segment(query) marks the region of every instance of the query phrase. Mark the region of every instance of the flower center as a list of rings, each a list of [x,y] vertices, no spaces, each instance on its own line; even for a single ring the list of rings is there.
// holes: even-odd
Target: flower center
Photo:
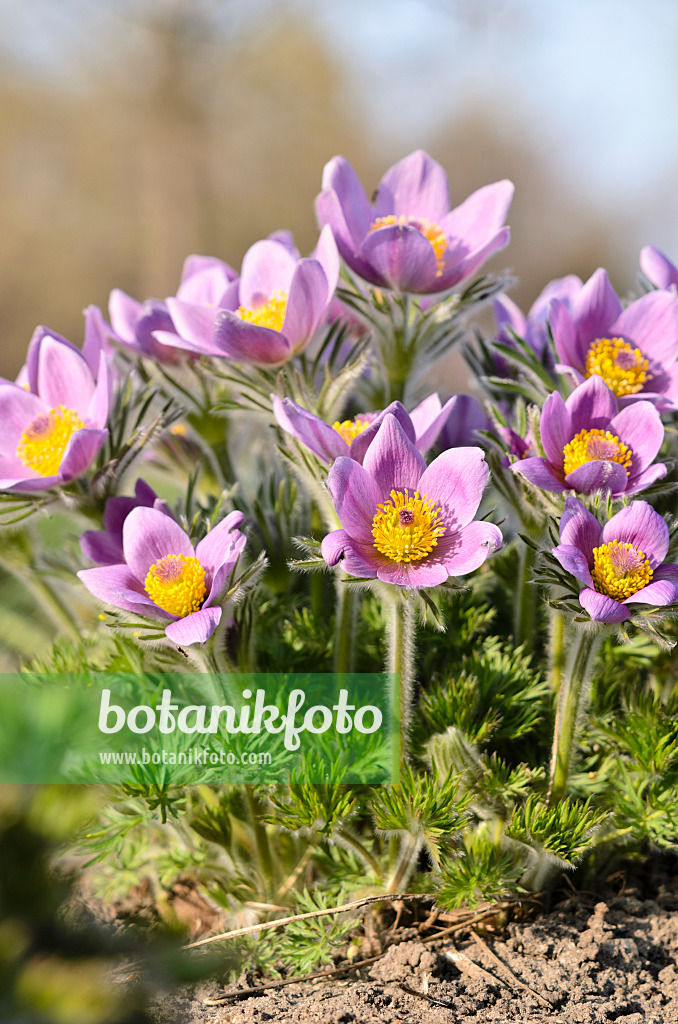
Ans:
[[[581,430],[563,449],[564,459],[564,471],[565,477],[586,463],[593,461],[610,461],[617,462],[625,468],[628,476],[630,472],[632,457],[631,449],[610,432],[599,429]]]
[[[438,540],[445,532],[445,528],[440,517],[440,508],[425,495],[421,496],[417,490],[412,496],[407,489],[403,491],[392,490],[390,500],[379,505],[373,519],[372,530],[375,548],[392,561],[399,562],[419,561],[427,556],[436,547]]]
[[[332,428],[338,433],[348,445],[370,425],[370,420],[363,418],[357,418],[353,420],[337,421],[332,424]]]
[[[591,574],[597,591],[607,595],[617,601],[622,601],[645,587],[652,580],[653,572],[643,552],[630,544],[614,540],[609,543],[593,549],[594,565]]]
[[[280,291],[276,291],[269,300],[253,310],[240,306],[236,313],[244,321],[279,332],[282,330],[286,312],[288,297],[287,293]]]
[[[22,434],[15,453],[23,464],[45,477],[57,474],[67,445],[74,433],[84,427],[84,423],[75,411],[61,405],[35,418]]]
[[[410,217],[402,215],[389,215],[377,218],[371,225],[369,233],[384,227],[399,226],[406,226],[414,228],[422,234],[429,242],[433,248],[435,254],[437,266],[437,277],[443,273],[444,267],[444,254],[448,246],[447,238],[441,227],[436,223],[423,218]]]
[[[153,564],[148,571],[144,585],[147,594],[159,607],[173,615],[182,618],[200,609],[206,593],[205,572],[197,558],[178,554],[171,554],[163,557]]]
[[[593,341],[586,358],[586,376],[599,375],[610,389],[619,397],[639,392],[648,378],[648,360],[644,358],[641,351],[619,338],[604,338]]]

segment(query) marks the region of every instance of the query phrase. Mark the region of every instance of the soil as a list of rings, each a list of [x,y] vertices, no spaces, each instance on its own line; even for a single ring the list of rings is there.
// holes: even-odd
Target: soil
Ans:
[[[509,923],[501,933],[479,932],[423,943],[420,936],[390,947],[376,963],[324,981],[305,982],[221,1005],[208,1004],[262,981],[244,972],[237,985],[225,989],[209,986],[166,998],[157,1008],[158,1024],[254,1024],[269,1021],[297,1024],[506,1024],[596,1024],[612,1021],[622,1024],[678,1024],[678,878],[665,878],[648,897],[647,886],[630,887],[623,883],[621,891],[602,889],[597,893],[573,892],[551,911],[526,921]]]

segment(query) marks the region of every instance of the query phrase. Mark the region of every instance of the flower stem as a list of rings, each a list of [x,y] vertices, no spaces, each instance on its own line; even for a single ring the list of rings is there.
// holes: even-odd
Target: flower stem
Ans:
[[[411,835],[407,835],[402,841],[399,858],[387,886],[387,893],[398,893],[406,883],[421,848],[421,841],[417,836]]]
[[[535,562],[535,550],[529,545],[525,544],[522,550],[515,613],[514,632],[517,645],[525,644],[527,649],[531,649],[534,630],[537,592],[536,587],[530,582]]]
[[[340,673],[348,673],[352,671],[354,662],[355,631],[358,603],[358,593],[346,584],[339,581],[337,585],[337,609],[335,659],[335,672]]]
[[[600,635],[593,632],[582,632],[573,650],[571,668],[562,681],[559,696],[552,752],[550,785],[547,799],[549,806],[557,805],[565,793],[569,772],[575,733],[585,699],[588,695],[590,668],[600,641]]]
[[[260,868],[266,882],[271,883],[274,876],[273,863],[270,846],[266,829],[260,819],[259,804],[252,786],[247,785],[245,789],[257,851]]]
[[[400,685],[399,694],[400,752],[401,759],[405,759],[407,754],[407,741],[411,709],[414,671],[414,617],[412,601],[398,593],[391,600],[391,618],[388,649],[387,672],[399,676]]]
[[[551,690],[555,695],[559,694],[561,685],[565,659],[565,620],[562,614],[554,609],[551,614],[552,618],[551,647]]]

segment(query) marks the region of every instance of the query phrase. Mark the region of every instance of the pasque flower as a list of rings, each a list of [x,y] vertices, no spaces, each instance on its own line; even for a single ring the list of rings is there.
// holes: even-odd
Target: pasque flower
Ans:
[[[279,425],[287,432],[303,443],[323,461],[330,462],[341,456],[346,456],[362,463],[367,449],[374,439],[386,415],[394,415],[407,436],[422,453],[427,451],[441,435],[450,420],[456,420],[457,403],[468,396],[453,396],[443,404],[435,393],[424,400],[408,414],[401,402],[395,401],[381,412],[360,413],[352,419],[334,421],[331,425],[289,399],[273,396],[273,410]],[[462,416],[466,411],[462,402],[461,406]]]
[[[138,354],[165,362],[177,362],[182,350],[194,351],[194,346],[182,338],[172,318],[167,302],[150,298],[141,303],[116,288],[109,297],[109,314],[113,338]],[[237,274],[229,265],[216,258],[193,255],[187,258],[183,267],[180,284],[175,299],[194,311],[194,317],[202,315],[205,329],[209,337],[219,308],[228,303]]]
[[[212,635],[221,618],[222,610],[215,602],[229,577],[244,547],[246,538],[237,528],[245,518],[239,511],[231,512],[194,547],[186,533],[172,517],[157,507],[136,507],[124,518],[122,542],[124,562],[80,571],[78,576],[90,592],[101,601],[134,614],[166,623],[165,632],[169,639],[182,647],[205,641]]]
[[[602,378],[624,405],[639,400],[649,400],[661,407],[672,407],[678,398],[678,293],[664,290],[655,291],[641,297],[623,309],[605,271],[599,268],[583,286],[568,309],[564,302],[557,299],[551,303],[549,318],[561,372],[569,372],[578,383],[595,375]]]
[[[502,226],[513,195],[513,185],[508,181],[500,181],[477,190],[451,212],[447,178],[443,168],[426,153],[419,149],[386,171],[378,187],[374,204],[370,202],[353,168],[342,156],[334,157],[324,168],[321,193],[317,198],[316,207],[320,224],[331,226],[341,256],[352,270],[372,284],[405,292],[436,293],[449,289],[470,277],[488,257],[509,243],[509,228]]]
[[[339,259],[331,230],[323,230],[312,258],[300,259],[286,232],[257,242],[244,255],[240,276],[222,297],[218,309],[207,309],[179,297],[166,300],[176,330],[187,347],[199,354],[228,357],[237,361],[262,365],[282,364],[306,346],[326,317],[338,281]]]
[[[19,376],[20,383],[0,382],[0,490],[31,491],[46,489],[71,481],[85,471],[95,458],[107,435],[106,425],[110,399],[110,380],[106,357],[96,331],[87,332],[85,348],[81,351],[66,339],[44,327],[37,327],[29,346],[26,363]]]
[[[81,550],[90,560],[100,565],[110,565],[124,562],[123,537],[123,526],[127,517],[134,508],[141,507],[157,508],[167,515],[171,514],[166,504],[143,479],[137,479],[135,486],[135,496],[117,496],[108,499],[105,506],[103,520],[105,529],[86,531],[80,538]]]
[[[328,485],[342,527],[326,536],[322,543],[322,554],[329,566],[334,566],[341,560],[343,569],[351,576],[374,578],[406,588],[430,587],[443,583],[452,575],[464,575],[479,567],[502,542],[501,531],[492,524],[473,520],[481,500],[489,473],[482,450],[472,447],[451,449],[441,454],[427,467],[422,456],[395,416],[389,413],[385,417],[361,464],[348,457],[338,457],[329,472]]]
[[[529,345],[540,360],[550,353],[548,330],[547,326],[550,307],[553,300],[559,299],[569,310],[574,299],[582,287],[581,279],[574,274],[552,281],[546,285],[525,315],[516,304],[506,294],[501,294],[494,299],[494,314],[498,332],[498,340],[509,345],[513,345],[512,331]]]
[[[557,391],[547,398],[541,414],[540,431],[545,457],[523,458],[511,466],[512,470],[543,490],[553,492],[575,491],[586,494],[599,490],[611,492],[613,497],[635,494],[666,475],[667,469],[663,463],[651,465],[662,444],[664,430],[658,411],[651,402],[640,401],[620,410],[616,396],[598,375],[594,375],[576,388],[565,402]]]
[[[678,268],[659,249],[649,244],[640,251],[640,263],[641,269],[650,282],[660,289],[678,288]]]
[[[594,516],[574,497],[568,497],[560,525],[560,543],[552,552],[564,569],[585,585],[579,594],[580,603],[593,620],[604,623],[622,622],[630,617],[634,609],[630,606],[640,603],[656,606],[670,605],[678,599],[678,564],[663,564],[669,548],[669,530],[663,518],[645,501],[635,501],[620,510],[602,527]]]

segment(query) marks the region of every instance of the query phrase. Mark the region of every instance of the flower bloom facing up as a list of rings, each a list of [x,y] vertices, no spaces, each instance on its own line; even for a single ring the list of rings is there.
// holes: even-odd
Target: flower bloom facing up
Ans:
[[[287,398],[281,400],[278,396],[273,396],[273,410],[279,425],[287,432],[303,443],[321,459],[329,463],[339,457],[346,456],[362,463],[368,447],[375,437],[385,417],[390,414],[396,417],[408,438],[422,453],[428,450],[444,432],[451,419],[456,420],[455,412],[459,403],[465,419],[466,408],[461,400],[468,396],[453,396],[443,406],[437,394],[432,394],[408,414],[400,401],[393,402],[383,411],[358,414],[354,419],[335,422],[331,425]]]
[[[171,514],[164,501],[158,498],[154,490],[142,479],[137,479],[135,487],[135,497],[124,496],[109,498],[106,503],[104,514],[104,529],[86,531],[80,538],[81,550],[90,560],[100,565],[110,565],[124,562],[123,537],[123,526],[126,518],[133,509],[139,507],[157,508],[167,515]]]
[[[167,305],[176,329],[186,346],[198,354],[225,357],[241,362],[262,365],[273,365],[285,362],[306,346],[325,319],[336,288],[339,272],[339,258],[331,231],[327,229],[322,232],[313,257],[300,259],[288,237],[283,234],[257,242],[245,253],[239,278],[222,299],[219,310],[207,310],[177,298],[167,300]]]
[[[369,200],[353,168],[343,157],[336,156],[324,168],[321,193],[315,202],[320,223],[331,226],[340,254],[351,269],[371,284],[404,292],[435,293],[449,289],[470,277],[488,257],[509,243],[509,228],[503,225],[513,194],[513,185],[508,181],[500,181],[477,190],[458,207],[451,211],[447,178],[443,168],[426,153],[419,149],[395,165],[381,179],[374,206]]]
[[[322,542],[322,553],[328,565],[335,566],[340,560],[347,574],[363,578],[377,578],[385,582],[408,588],[430,587],[443,583],[452,575],[464,575],[479,567],[502,542],[501,531],[492,524],[473,520],[490,473],[479,448],[464,447],[445,451],[427,467],[420,452],[407,435],[396,417],[389,413],[384,419],[375,439],[368,449],[362,465],[350,458],[339,457],[329,472],[328,485],[342,528],[327,535]]]
[[[658,411],[651,402],[637,402],[619,411],[617,398],[598,376],[593,376],[575,389],[565,402],[557,391],[552,393],[545,402],[541,415],[540,430],[545,457],[524,458],[512,465],[511,469],[542,490],[553,492],[577,491],[584,494],[599,490],[608,491],[615,497],[637,493],[666,475],[667,469],[664,464],[650,465],[659,451],[664,437],[664,430]]]
[[[83,473],[95,458],[107,436],[106,423],[109,411],[110,385],[106,357],[100,344],[90,344],[82,352],[63,337],[38,326],[29,345],[26,364],[19,377],[20,383],[0,383],[0,490],[31,491],[47,489],[70,481]]]
[[[194,346],[182,339],[172,318],[167,301],[149,299],[141,303],[120,290],[112,291],[109,300],[109,314],[113,338],[137,354],[170,363],[177,362],[183,350],[193,351]],[[191,255],[184,263],[180,284],[175,299],[193,311],[194,318],[202,315],[206,324],[210,320],[212,329],[219,307],[227,305],[237,273],[227,264],[216,258]]]
[[[577,383],[596,375],[602,378],[624,405],[646,398],[664,409],[673,406],[678,397],[678,295],[671,291],[654,291],[633,302],[624,310],[604,270],[598,269],[575,297],[569,310],[561,300],[552,301],[549,318],[559,362],[557,370],[571,373]]]
[[[662,252],[652,245],[648,245],[641,250],[640,257],[640,263],[641,269],[650,282],[660,289],[678,289],[678,269]]]
[[[194,548],[187,533],[160,508],[136,507],[126,516],[123,526],[123,562],[80,571],[77,575],[91,593],[105,603],[141,616],[166,622],[165,634],[175,643],[184,646],[206,641],[213,633],[221,618],[222,608],[212,606],[229,577],[244,547],[246,538],[237,528],[245,519],[241,512],[232,512],[206,535]]]
[[[662,564],[669,548],[669,530],[663,518],[644,501],[634,501],[610,518],[604,527],[575,497],[568,497],[560,525],[560,543],[552,552],[565,570],[585,585],[578,596],[581,604],[594,621],[611,623],[624,621],[631,616],[634,602],[663,607],[678,600],[678,565]]]

